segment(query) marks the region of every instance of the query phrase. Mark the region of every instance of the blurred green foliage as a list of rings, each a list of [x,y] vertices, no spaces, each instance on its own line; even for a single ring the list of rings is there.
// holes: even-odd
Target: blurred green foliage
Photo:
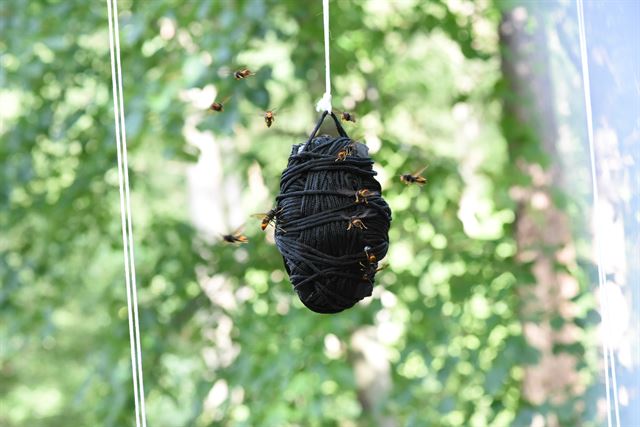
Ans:
[[[402,426],[523,426],[534,412],[520,396],[524,365],[536,362],[537,355],[523,340],[517,289],[533,282],[526,265],[515,263],[514,208],[506,190],[521,178],[513,173],[501,123],[497,29],[501,11],[490,2],[404,1],[331,2],[332,68],[335,106],[357,112],[359,121],[347,130],[370,144],[393,215],[389,269],[380,274],[373,298],[334,317],[313,314],[298,302],[285,275],[277,249],[249,219],[246,228],[251,244],[238,248],[221,245],[197,232],[190,221],[187,173],[200,151],[186,141],[185,128],[213,135],[223,161],[223,191],[213,196],[227,214],[216,226],[221,230],[241,224],[249,213],[268,210],[292,143],[299,143],[315,122],[314,104],[324,90],[321,2],[271,1],[120,1],[120,28],[145,380],[149,425],[368,426],[391,420]],[[132,425],[133,407],[123,272],[106,3],[100,1],[2,1],[0,172],[0,338],[0,424],[10,426]],[[388,370],[392,385],[374,407],[367,404],[354,372],[354,334],[360,330],[373,331],[383,350],[376,355]],[[232,98],[221,115],[205,114],[190,96],[207,87]],[[401,186],[396,176],[428,164],[428,183],[423,189]],[[270,196],[256,199],[247,184],[251,168],[259,171]],[[220,70],[242,64],[256,70],[258,75],[238,83]],[[275,127],[266,130],[259,111],[279,107]],[[229,181],[247,189],[234,197]]]

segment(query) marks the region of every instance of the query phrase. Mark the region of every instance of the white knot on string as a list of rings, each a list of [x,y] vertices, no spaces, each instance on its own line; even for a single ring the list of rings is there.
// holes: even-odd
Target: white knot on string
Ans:
[[[317,112],[322,112],[326,111],[329,113],[333,112],[332,111],[332,104],[331,106],[332,97],[330,93],[325,93],[321,99],[317,102],[316,107],[315,107]]]

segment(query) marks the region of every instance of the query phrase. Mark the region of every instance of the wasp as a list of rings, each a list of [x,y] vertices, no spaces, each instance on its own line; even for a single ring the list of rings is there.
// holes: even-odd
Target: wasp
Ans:
[[[347,230],[349,230],[357,228],[361,230],[366,229],[368,229],[363,222],[361,218],[355,217],[351,217],[349,220],[348,227],[347,225]]]
[[[255,75],[255,73],[251,72],[248,68],[244,67],[233,73],[235,79],[238,80],[244,79],[251,76]]]
[[[379,271],[387,267],[387,265],[381,266],[383,267],[378,267],[378,261],[376,256],[372,252],[372,248],[369,246],[365,246],[364,251],[367,263],[367,264],[360,262],[362,269],[363,273],[362,280],[369,280]]]
[[[427,181],[425,177],[421,176],[421,173],[428,167],[426,166],[412,174],[404,174],[400,176],[400,181],[408,185],[414,183],[420,186],[424,185]]]
[[[362,204],[368,205],[369,203],[368,198],[377,194],[381,194],[376,191],[372,191],[367,188],[361,188],[363,189],[353,191],[345,190],[339,191],[340,194],[344,194],[346,196],[355,196],[355,201],[353,202],[357,205]]]
[[[222,237],[223,241],[229,243],[240,243],[240,244],[244,243],[248,243],[248,238],[244,235],[241,232],[241,228],[236,229],[233,233],[224,235]]]
[[[379,192],[370,190],[365,188],[364,189],[354,190],[356,191],[351,190],[347,190],[339,191],[340,194],[344,194],[346,196],[355,196],[354,204],[368,204],[368,199],[373,196],[380,194]]]
[[[371,252],[372,250],[373,249],[369,246],[365,246],[364,248],[364,252],[368,263],[371,265],[372,264],[376,264],[377,266],[377,257]]]
[[[267,110],[264,114],[263,116],[267,127],[270,128],[275,121],[275,110]]]
[[[356,204],[368,204],[368,199],[373,196],[380,194],[379,192],[370,190],[365,188],[364,189],[352,190],[342,190],[338,192],[346,196],[355,197],[354,202]]]
[[[282,207],[278,208],[274,208],[266,213],[259,213],[251,216],[258,217],[262,218],[261,225],[261,229],[264,231],[270,224],[274,224],[276,220],[278,215],[282,212],[283,208]]]
[[[352,142],[341,149],[338,153],[336,157],[335,161],[344,161],[347,157],[352,155],[355,147],[355,141],[352,141]]]
[[[369,228],[364,224],[364,219],[369,217],[374,216],[370,210],[366,210],[363,212],[357,213],[357,214],[349,217],[345,215],[342,217],[348,221],[347,230],[356,229],[364,230]],[[367,250],[371,250],[367,245]]]
[[[227,97],[221,102],[214,102],[209,106],[209,110],[217,112],[221,112],[224,110],[224,106],[231,97]]]
[[[356,190],[355,193],[355,203],[358,204],[365,203],[363,204],[368,204],[368,198],[373,196],[379,194],[378,192],[369,190],[370,189],[364,189]]]
[[[340,112],[340,117],[342,121],[348,121],[354,123],[356,123],[356,119],[355,114],[347,112]]]
[[[375,270],[371,269],[363,274],[363,279],[365,280],[369,280],[370,276],[372,277],[372,276],[380,271],[385,269],[389,266],[388,264],[384,264],[384,265],[375,268]]]

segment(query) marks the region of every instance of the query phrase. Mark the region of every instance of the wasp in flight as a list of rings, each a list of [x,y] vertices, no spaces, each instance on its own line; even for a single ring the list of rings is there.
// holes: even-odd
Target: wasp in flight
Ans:
[[[264,112],[263,117],[266,125],[269,129],[275,121],[275,111],[277,110],[268,110]]]
[[[354,123],[356,123],[356,119],[355,114],[347,112],[340,112],[340,117],[342,121],[348,121]]]
[[[255,73],[251,72],[248,68],[244,67],[233,73],[235,79],[238,80],[244,79],[251,76],[255,75]]]
[[[408,185],[409,185],[414,183],[420,186],[424,185],[427,181],[425,177],[421,176],[422,172],[428,167],[426,166],[412,174],[404,174],[400,176],[401,183],[402,182]]]
[[[244,235],[241,232],[241,228],[238,228],[237,230],[230,234],[223,235],[222,238],[224,242],[230,243],[232,244],[237,243],[241,244],[244,243],[248,243],[248,238]]]
[[[214,102],[209,106],[209,110],[216,112],[221,112],[224,110],[224,106],[231,97],[227,97],[221,102]]]

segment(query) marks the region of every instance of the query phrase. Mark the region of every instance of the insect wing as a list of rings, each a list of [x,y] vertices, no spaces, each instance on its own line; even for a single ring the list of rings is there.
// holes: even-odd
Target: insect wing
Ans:
[[[416,177],[422,174],[428,167],[428,165],[425,166],[412,174],[415,178]]]

